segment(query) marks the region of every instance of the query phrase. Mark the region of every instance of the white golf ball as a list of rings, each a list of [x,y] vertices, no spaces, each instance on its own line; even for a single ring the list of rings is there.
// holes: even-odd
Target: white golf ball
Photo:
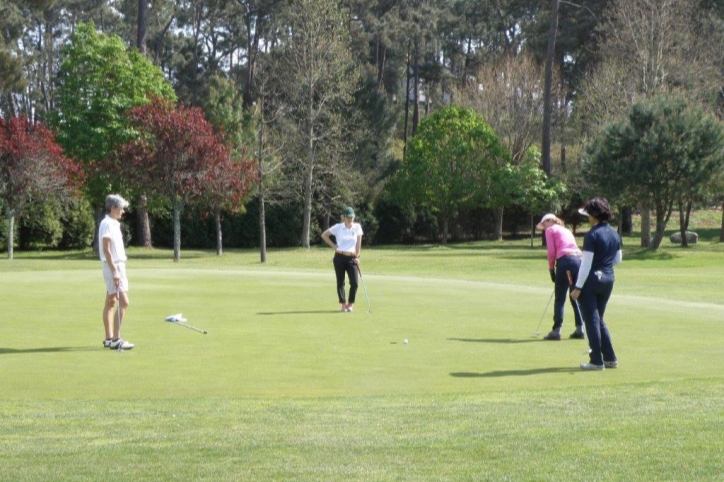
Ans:
[[[408,339],[404,339],[403,342],[404,344],[408,344]]]

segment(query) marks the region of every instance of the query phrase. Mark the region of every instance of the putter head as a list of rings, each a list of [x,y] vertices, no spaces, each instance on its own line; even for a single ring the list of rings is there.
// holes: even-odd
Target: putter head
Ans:
[[[540,336],[540,332],[538,331],[532,333],[532,337],[537,338]]]

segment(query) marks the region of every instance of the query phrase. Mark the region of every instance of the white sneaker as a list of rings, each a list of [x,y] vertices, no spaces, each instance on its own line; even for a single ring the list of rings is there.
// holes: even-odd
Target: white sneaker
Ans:
[[[117,339],[119,340],[111,341],[110,345],[110,349],[124,350],[128,350],[133,349],[135,345],[134,344],[122,339]]]
[[[347,305],[344,311],[347,312],[353,312],[353,306],[351,305]]]
[[[604,361],[604,364],[605,368],[611,368],[611,369],[619,367],[618,366],[618,362],[616,361]]]
[[[106,348],[110,348],[111,340],[109,339],[107,339],[103,341],[103,347]]]
[[[605,365],[596,365],[589,363],[580,363],[580,368],[585,371],[601,371],[605,369]]]

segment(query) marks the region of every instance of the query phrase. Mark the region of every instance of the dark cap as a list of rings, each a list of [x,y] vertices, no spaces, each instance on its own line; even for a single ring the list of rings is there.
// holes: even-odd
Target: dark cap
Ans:
[[[353,209],[354,208],[347,206],[349,207],[345,207],[343,211],[343,215],[346,217],[355,217],[355,213]]]

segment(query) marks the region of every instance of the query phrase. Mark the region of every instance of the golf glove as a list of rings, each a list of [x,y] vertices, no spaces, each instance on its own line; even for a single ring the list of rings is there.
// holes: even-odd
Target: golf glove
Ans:
[[[557,281],[556,280],[555,270],[549,270],[550,275],[552,283],[553,282]]]

